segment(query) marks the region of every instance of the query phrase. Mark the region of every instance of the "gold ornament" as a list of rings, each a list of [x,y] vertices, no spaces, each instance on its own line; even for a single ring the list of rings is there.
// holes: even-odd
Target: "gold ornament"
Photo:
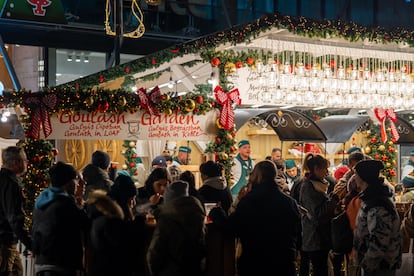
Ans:
[[[228,158],[228,157],[227,153],[223,152],[220,152],[219,155],[221,160],[227,160]]]
[[[387,168],[391,167],[391,163],[387,162],[386,161],[386,166]]]
[[[391,146],[394,144],[393,141],[389,141],[388,144]]]
[[[385,146],[384,145],[380,145],[378,148],[379,151],[384,151],[385,150]]]
[[[129,5],[132,12],[132,16],[135,21],[139,23],[136,27],[128,32],[121,33],[123,37],[135,38],[139,38],[143,36],[145,32],[144,18],[143,13],[140,7],[138,0],[131,0]],[[106,0],[105,13],[105,30],[107,35],[117,36],[116,31],[112,28],[111,19],[113,16],[113,12],[114,8],[111,3],[115,1]],[[147,4],[152,5],[159,5],[161,2],[161,0],[156,1],[154,0],[146,0]],[[153,2],[155,4],[149,4]],[[155,3],[158,2],[158,4]]]
[[[124,96],[123,96],[119,99],[118,104],[121,106],[125,106],[127,102]]]
[[[169,101],[171,99],[170,96],[171,95],[165,94],[163,96],[163,100],[165,101]]]
[[[185,100],[185,111],[190,112],[192,112],[195,108],[196,105],[194,100],[190,99],[186,99],[188,100]]]
[[[366,146],[364,150],[364,151],[366,154],[370,154],[371,152],[371,147],[367,146]]]
[[[171,115],[173,113],[172,109],[166,109],[165,112],[166,115]]]
[[[223,127],[220,123],[218,118],[217,120],[216,118],[216,124],[217,128],[222,129]]]
[[[393,159],[392,162],[392,163],[395,167],[396,164],[396,161],[397,160]]]
[[[156,6],[160,5],[162,2],[162,0],[145,0],[147,4],[147,5]]]
[[[86,106],[90,106],[93,105],[94,101],[93,97],[92,96],[87,98],[86,98],[84,102]]]

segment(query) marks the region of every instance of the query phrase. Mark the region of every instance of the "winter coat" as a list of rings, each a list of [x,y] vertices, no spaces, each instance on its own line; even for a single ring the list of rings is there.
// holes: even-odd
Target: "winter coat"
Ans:
[[[25,215],[22,208],[24,199],[17,179],[13,172],[5,168],[1,168],[0,173],[0,183],[1,181],[0,190],[0,244],[17,244],[18,240],[19,240],[25,245],[27,249],[31,250],[31,239],[28,232],[26,231],[24,226],[25,222]]]
[[[82,171],[82,173],[83,177],[86,182],[86,185],[84,198],[87,199],[87,198],[89,194],[92,190],[100,189],[102,190],[109,191],[111,186],[113,185],[113,181],[109,178],[109,176],[108,172],[99,167],[92,164],[88,164]]]
[[[204,180],[203,185],[199,188],[198,192],[203,203],[216,203],[220,202],[220,205],[227,213],[233,201],[230,191],[227,186],[225,178],[221,176],[216,177],[210,177]]]
[[[154,233],[147,252],[147,264],[153,276],[196,276],[203,275],[206,253],[206,246],[205,241],[206,227],[204,222],[205,218],[205,214],[204,209],[199,200],[191,196],[184,196],[167,201],[162,204],[159,209],[159,215]]]
[[[298,207],[295,200],[281,191],[276,182],[264,183],[253,186],[251,191],[244,197],[239,202],[236,209],[229,217],[227,223],[227,228],[239,238],[242,246],[242,252],[238,262],[238,271],[240,276],[249,275],[278,275],[295,276],[296,246],[297,239],[300,234],[300,217]]]
[[[326,193],[329,183],[325,180],[322,182],[318,180],[307,177],[305,177],[301,185],[300,195],[299,199],[300,203],[308,212],[308,214],[302,216],[302,250],[306,252],[310,251],[327,250],[331,249],[331,241],[330,224],[331,220],[334,216],[335,209],[339,201],[336,196],[331,197]],[[323,187],[325,191],[316,188],[319,187]]]
[[[90,210],[95,210],[95,213],[90,217],[94,217],[91,225],[89,246],[90,252],[89,271],[88,275],[93,276],[104,276],[121,275],[125,276],[140,275],[144,275],[145,271],[145,252],[146,240],[148,237],[148,233],[145,228],[145,222],[139,217],[132,221],[125,221],[122,209],[114,200],[101,191],[95,191],[90,194],[88,202]]]
[[[377,270],[395,270],[401,266],[402,248],[402,239],[400,231],[400,218],[392,199],[393,194],[388,185],[382,182],[380,183],[370,184],[367,189],[363,191],[360,195],[362,202],[361,207],[357,216],[357,220],[356,229],[354,233],[354,245],[356,261],[366,272],[374,272]]]
[[[53,270],[63,270],[67,272],[83,269],[83,238],[89,225],[89,221],[85,212],[77,207],[74,198],[62,189],[58,187],[53,187],[43,190],[36,200],[33,218],[32,236],[33,238],[33,252],[36,256],[35,263],[38,267],[48,265],[53,267]]]

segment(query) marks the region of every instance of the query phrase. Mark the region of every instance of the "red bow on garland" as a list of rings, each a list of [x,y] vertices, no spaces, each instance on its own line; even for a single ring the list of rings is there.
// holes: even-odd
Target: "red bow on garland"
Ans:
[[[141,106],[149,111],[148,112],[152,115],[157,115],[159,114],[157,109],[155,105],[153,104],[158,104],[161,100],[161,94],[160,90],[158,86],[155,86],[147,96],[146,89],[144,88],[140,88],[137,93],[140,100],[140,106]]]
[[[234,126],[234,111],[231,104],[236,103],[234,104],[239,105],[241,104],[241,100],[239,92],[237,88],[232,90],[227,93],[219,86],[216,86],[214,90],[215,95],[217,103],[222,105],[222,108],[220,114],[219,123],[225,130],[229,130],[233,128]]]
[[[55,108],[58,102],[58,97],[54,94],[44,94],[39,92],[32,94],[27,94],[24,98],[24,104],[31,109],[31,122],[30,129],[28,134],[35,139],[39,139],[40,135],[40,129],[43,128],[43,132],[46,139],[52,132],[52,128],[49,114],[49,110]]]
[[[394,123],[396,122],[397,118],[396,113],[395,115],[394,109],[390,109],[376,108],[374,111],[376,117],[379,121],[381,124],[381,137],[384,144],[386,142],[388,138],[387,137],[385,123],[386,119],[389,118],[390,122],[391,134],[394,142],[399,140],[400,136],[396,127]]]

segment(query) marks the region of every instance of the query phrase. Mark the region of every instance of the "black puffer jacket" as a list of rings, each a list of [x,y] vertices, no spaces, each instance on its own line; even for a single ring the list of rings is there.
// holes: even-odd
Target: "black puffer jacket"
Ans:
[[[125,276],[140,275],[145,275],[145,248],[148,238],[149,232],[145,227],[145,221],[140,216],[131,221],[125,221],[122,209],[117,203],[104,193],[100,191],[95,191],[90,194],[89,201],[89,210],[94,210],[95,214],[91,215],[93,219],[90,235],[90,239],[88,251],[90,252],[89,259],[89,276],[106,276],[121,275]]]
[[[82,269],[83,255],[83,238],[89,225],[89,221],[85,212],[77,207],[73,197],[69,195],[61,189],[56,187],[52,187],[46,189],[41,193],[36,201],[33,219],[33,226],[32,230],[33,242],[33,252],[36,256],[36,265],[51,265],[62,268],[66,271],[73,271]]]

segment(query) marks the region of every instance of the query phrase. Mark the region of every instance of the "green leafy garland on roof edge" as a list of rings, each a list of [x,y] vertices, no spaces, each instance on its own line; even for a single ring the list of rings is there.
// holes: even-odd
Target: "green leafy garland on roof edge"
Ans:
[[[115,79],[125,75],[138,73],[150,68],[157,68],[162,64],[170,61],[176,57],[181,57],[187,54],[196,53],[200,53],[205,61],[210,61],[212,57],[217,55],[214,51],[215,47],[228,43],[235,44],[247,42],[273,27],[277,28],[286,29],[295,34],[312,38],[341,37],[351,42],[362,41],[366,39],[372,42],[383,43],[381,44],[405,42],[411,47],[414,45],[414,31],[401,28],[397,28],[389,30],[380,27],[372,28],[360,25],[356,23],[339,20],[329,20],[319,21],[303,17],[295,17],[276,13],[272,15],[267,15],[260,18],[249,24],[234,26],[233,28],[215,33],[207,36],[171,47],[146,56],[137,60],[93,74],[70,83],[67,85],[75,85],[76,82],[83,88],[96,85],[98,80],[107,81]]]
[[[131,92],[131,86],[135,84],[132,75],[153,68],[157,68],[162,64],[191,53],[198,53],[204,62],[210,62],[220,70],[220,84],[227,92],[230,87],[225,78],[226,64],[241,62],[241,66],[251,66],[253,61],[259,57],[259,52],[250,50],[236,54],[232,52],[214,52],[217,46],[227,43],[234,44],[248,42],[260,34],[274,27],[284,29],[302,36],[323,38],[330,37],[340,37],[352,42],[366,39],[379,43],[406,42],[410,47],[414,45],[414,32],[403,29],[386,30],[382,28],[368,28],[355,23],[338,20],[317,21],[303,17],[294,17],[276,13],[272,15],[266,15],[250,24],[235,26],[228,30],[218,32],[208,36],[180,44],[146,56],[137,60],[102,71],[63,85],[44,89],[41,94],[55,94],[58,98],[58,105],[48,113],[84,111],[91,112],[109,112],[113,113],[134,112],[141,109],[136,94]],[[194,91],[180,97],[173,94],[165,95],[161,101],[155,106],[159,111],[169,113],[177,109],[182,113],[192,112],[196,114],[203,114],[215,107],[222,108],[211,99],[206,96],[212,90],[206,86],[198,86]],[[227,181],[231,180],[230,170],[232,163],[231,158],[237,150],[235,137],[236,129],[224,130],[218,124],[219,130],[215,140],[208,144],[206,152],[213,153],[219,162],[223,164],[225,168]],[[40,156],[35,154],[29,162],[28,175],[23,181],[27,191],[34,194],[27,196],[32,201],[41,189],[47,186],[47,180],[43,180],[40,188],[33,189],[34,178],[38,183],[40,171],[46,172],[50,162],[39,162],[39,158],[47,156],[46,161],[52,156],[43,154]],[[29,106],[25,106],[24,99],[30,92],[22,90],[4,93],[0,98],[0,105],[15,106],[24,106],[28,115],[20,117],[27,133],[30,126],[32,110]],[[108,81],[114,80],[126,76],[121,89],[113,90],[93,88]],[[27,149],[40,146],[45,149],[51,149],[48,142],[27,137],[24,145]],[[193,105],[194,102],[194,107],[191,111],[187,108],[188,104]],[[28,206],[33,206],[33,201]]]

